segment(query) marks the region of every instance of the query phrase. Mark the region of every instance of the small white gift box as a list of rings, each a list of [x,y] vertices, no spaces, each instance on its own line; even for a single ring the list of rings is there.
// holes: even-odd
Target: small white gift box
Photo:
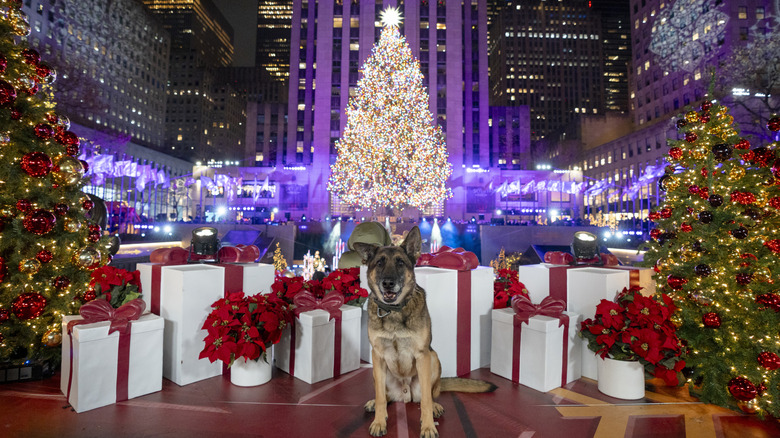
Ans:
[[[541,302],[546,296],[552,296],[556,299],[567,301],[567,271],[576,267],[572,266],[543,263],[542,264],[522,265],[518,267],[518,278],[526,287],[529,293],[530,300],[535,303]]]
[[[597,306],[603,299],[614,301],[618,293],[629,286],[630,274],[629,270],[591,267],[593,268],[584,268],[572,269],[568,271],[567,280],[568,305],[566,310],[582,315],[583,319],[594,318]],[[596,380],[598,379],[596,357],[594,353],[587,348],[587,340],[582,339],[582,376]]]
[[[163,368],[163,376],[181,386],[222,374],[222,364],[218,361],[211,364],[207,359],[199,360],[199,355],[205,346],[204,342],[207,332],[201,328],[212,308],[213,303],[224,296],[224,268],[207,264],[194,264],[161,266],[154,264],[138,264],[142,279],[146,273],[151,278],[152,269],[160,269],[159,304],[160,314],[165,320]],[[144,289],[143,297],[148,306],[155,298]]]
[[[227,263],[216,265],[225,269],[225,294],[232,292],[242,291],[248,296],[260,293],[267,294],[271,292],[271,287],[275,278],[275,270],[274,265],[258,263]]]
[[[630,276],[630,286],[638,286],[642,288],[641,293],[645,296],[651,296],[655,294],[656,290],[656,283],[653,277],[654,272],[652,268],[629,266],[615,266],[611,268],[628,271]]]
[[[335,377],[336,320],[325,310],[317,309],[301,313],[295,320],[294,329],[294,340],[292,336],[292,326],[285,327],[280,342],[274,346],[274,360],[277,367],[299,379],[311,384]],[[356,369],[360,366],[361,318],[362,308],[349,305],[341,305],[341,329],[339,367],[341,375]],[[290,347],[294,341],[294,348]]]
[[[67,331],[68,322],[82,320],[81,316],[63,316],[61,384],[61,390],[75,411],[79,413],[162,390],[163,319],[157,315],[145,314],[130,324],[129,343],[129,359],[125,363],[119,361],[120,333],[116,331],[109,334],[111,322],[107,321],[74,325],[70,336]],[[126,392],[126,397],[117,398],[122,392]],[[120,388],[124,382],[125,388]]]
[[[512,308],[492,310],[492,340],[490,368],[493,373],[540,391],[546,392],[564,385],[580,378],[580,366],[582,343],[577,334],[581,320],[580,315],[569,312],[561,312],[569,318],[567,331],[558,318],[541,315],[531,316],[527,322],[519,325],[520,339],[516,339],[514,321],[515,313]],[[564,362],[564,350],[567,354]]]
[[[492,268],[481,266],[469,271],[460,271],[424,266],[415,268],[416,283],[426,290],[427,306],[431,317],[432,331],[432,347],[437,353],[441,363],[443,377],[452,377],[466,374],[470,371],[490,365],[491,315],[493,304],[493,290],[494,274]]]

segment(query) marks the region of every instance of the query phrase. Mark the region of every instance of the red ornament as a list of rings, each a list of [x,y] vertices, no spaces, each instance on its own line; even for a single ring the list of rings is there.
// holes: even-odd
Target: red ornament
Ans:
[[[711,101],[704,101],[701,106],[701,110],[707,112],[705,111],[709,111],[712,108],[713,104]]]
[[[719,328],[721,325],[721,319],[719,315],[715,312],[709,312],[703,315],[702,320],[705,326],[709,328]]]
[[[691,232],[693,229],[694,228],[690,225],[686,223],[683,223],[680,228],[682,232]]]
[[[59,276],[55,278],[53,282],[53,286],[58,289],[63,289],[67,288],[70,284],[71,282],[69,278],[65,276]]]
[[[16,202],[16,208],[21,211],[23,212],[27,212],[32,207],[32,203],[27,199],[21,199]]]
[[[69,205],[62,203],[60,203],[55,205],[54,210],[57,215],[62,216],[68,213],[69,209]]]
[[[675,290],[679,290],[683,288],[683,287],[688,281],[688,279],[673,275],[669,275],[667,278],[667,283],[671,288]]]
[[[66,148],[66,154],[71,156],[74,157],[78,156],[79,152],[79,146],[67,145]]]
[[[703,123],[708,123],[710,120],[710,114],[702,114],[699,118],[700,122]]]
[[[743,286],[750,284],[752,280],[752,274],[748,273],[737,273],[735,277],[737,283]]]
[[[101,233],[90,233],[92,232],[88,233],[88,240],[91,242],[95,242],[99,241],[101,237]]]
[[[25,62],[32,65],[37,65],[40,61],[41,57],[38,51],[29,48],[22,51],[22,56],[25,58]]]
[[[22,320],[34,319],[41,315],[47,303],[47,299],[38,293],[23,293],[13,300],[11,307],[13,314],[18,318]]]
[[[47,250],[42,250],[37,253],[36,258],[36,259],[42,263],[46,263],[50,262],[53,258],[53,256],[51,252]]]
[[[699,189],[699,194],[698,192],[700,198],[707,200],[709,199],[709,189],[708,187],[704,187]]]
[[[692,185],[688,187],[688,192],[691,194],[698,194],[700,190],[698,186],[696,185]]]
[[[10,318],[10,312],[9,310],[4,308],[0,308],[0,324],[5,322],[6,321]]]
[[[776,116],[771,118],[770,118],[767,124],[767,128],[772,131],[780,131],[780,117]]]
[[[772,207],[776,209],[780,209],[780,197],[775,197],[771,199],[770,198],[769,205]]]
[[[7,67],[7,59],[4,55],[0,54],[0,73],[4,73]]]
[[[38,123],[34,128],[36,136],[44,140],[51,138],[54,134],[54,129],[49,124],[43,123]]]
[[[20,120],[22,116],[22,113],[20,109],[16,108],[12,108],[10,113],[11,117],[11,119],[16,120]],[[0,95],[2,94],[1,92]]]
[[[664,207],[660,212],[662,218],[670,218],[672,214],[672,209],[668,207]]]
[[[74,146],[78,147],[80,144],[80,140],[78,136],[74,133],[70,131],[63,131],[59,136],[58,140],[61,144],[66,145]]]
[[[698,138],[698,135],[694,132],[690,131],[685,133],[685,140],[690,143],[694,143]]]
[[[742,155],[742,159],[749,162],[752,162],[754,158],[754,153],[753,151],[749,151],[743,154]]]
[[[780,254],[780,239],[775,239],[764,242],[763,245],[765,246],[769,249],[774,253],[776,254]]]
[[[771,161],[774,161],[776,158],[774,151],[765,147],[758,147],[752,150],[753,154],[753,162],[761,167],[768,167]]]
[[[39,88],[38,83],[33,81],[33,85],[30,87],[24,90],[25,92],[26,93],[31,96],[35,95],[39,90]]]
[[[648,216],[649,219],[654,221],[660,219],[661,217],[661,216],[659,212],[650,212]]]
[[[758,393],[756,386],[746,378],[742,377],[735,377],[728,382],[728,389],[732,396],[737,399],[743,401],[748,401],[754,399]]]
[[[775,370],[780,368],[780,357],[776,353],[764,351],[759,354],[757,358],[758,363],[763,367],[769,370]]]
[[[748,205],[753,203],[756,201],[756,197],[753,193],[749,192],[741,192],[734,190],[736,191],[731,192],[730,197],[732,202],[735,202],[744,205]]]
[[[776,179],[780,179],[780,159],[776,159],[773,163],[771,169],[773,175]]]
[[[683,152],[681,148],[677,147],[673,147],[668,152],[670,156],[671,157],[676,160],[680,160],[683,156]]]
[[[763,294],[757,296],[755,300],[759,306],[761,310],[769,308],[773,309],[776,312],[780,312],[780,295],[773,293],[769,293]]]
[[[658,239],[661,234],[661,232],[659,229],[655,228],[650,231],[650,237],[656,240]]]
[[[50,75],[52,71],[51,67],[45,64],[39,64],[36,68],[36,75],[41,79],[43,79]]]
[[[88,199],[87,198],[82,204],[83,209],[88,211],[92,209],[94,206],[94,202]]]
[[[17,94],[15,89],[11,84],[4,80],[0,79],[0,106],[9,105],[14,102],[17,97]]]
[[[51,170],[53,166],[51,158],[43,152],[31,152],[26,154],[22,157],[21,164],[22,169],[29,175],[33,177],[42,177],[48,174]]]
[[[749,141],[745,139],[742,139],[734,145],[734,148],[737,149],[746,150],[750,149],[751,145]]]
[[[765,394],[768,388],[765,382],[761,382],[757,387],[758,394],[761,395]]]
[[[58,117],[56,113],[52,112],[45,114],[45,118],[49,123],[56,124]]]
[[[94,290],[90,289],[90,290],[85,291],[83,295],[82,294],[82,299],[84,302],[88,302],[93,300],[96,298],[96,294]]]
[[[50,211],[42,209],[37,209],[31,214],[27,215],[23,222],[24,228],[31,233],[38,235],[44,235],[52,230],[56,221],[55,215]]]

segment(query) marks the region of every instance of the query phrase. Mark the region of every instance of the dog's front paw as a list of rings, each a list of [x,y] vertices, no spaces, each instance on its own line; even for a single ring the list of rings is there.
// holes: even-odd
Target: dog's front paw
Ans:
[[[386,420],[382,421],[375,419],[371,424],[369,430],[371,436],[377,437],[386,435],[387,431]]]
[[[423,438],[438,438],[439,434],[435,426],[431,425],[433,426],[424,426],[421,428],[421,432],[420,437]]]
[[[371,413],[375,412],[375,399],[372,399],[365,403],[364,408],[365,411]]]
[[[444,409],[442,405],[434,401],[433,406],[433,417],[435,418],[439,418],[442,414],[443,416],[445,410]]]

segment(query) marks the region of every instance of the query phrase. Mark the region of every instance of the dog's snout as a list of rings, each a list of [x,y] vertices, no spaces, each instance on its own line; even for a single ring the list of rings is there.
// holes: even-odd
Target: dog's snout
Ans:
[[[382,288],[385,290],[392,290],[395,286],[396,283],[394,279],[390,278],[383,278],[381,282]]]

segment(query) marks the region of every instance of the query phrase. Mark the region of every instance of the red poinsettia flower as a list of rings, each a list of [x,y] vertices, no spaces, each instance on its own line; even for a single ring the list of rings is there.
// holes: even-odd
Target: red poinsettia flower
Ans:
[[[518,280],[518,273],[509,269],[499,269],[496,273],[496,278],[494,282],[494,309],[506,308],[511,306],[512,297],[519,295],[528,295],[528,291],[524,284]]]
[[[614,302],[602,299],[597,308],[597,313],[602,315],[602,321],[604,325],[609,328],[621,329],[624,326],[625,320],[622,307],[618,304]]]

